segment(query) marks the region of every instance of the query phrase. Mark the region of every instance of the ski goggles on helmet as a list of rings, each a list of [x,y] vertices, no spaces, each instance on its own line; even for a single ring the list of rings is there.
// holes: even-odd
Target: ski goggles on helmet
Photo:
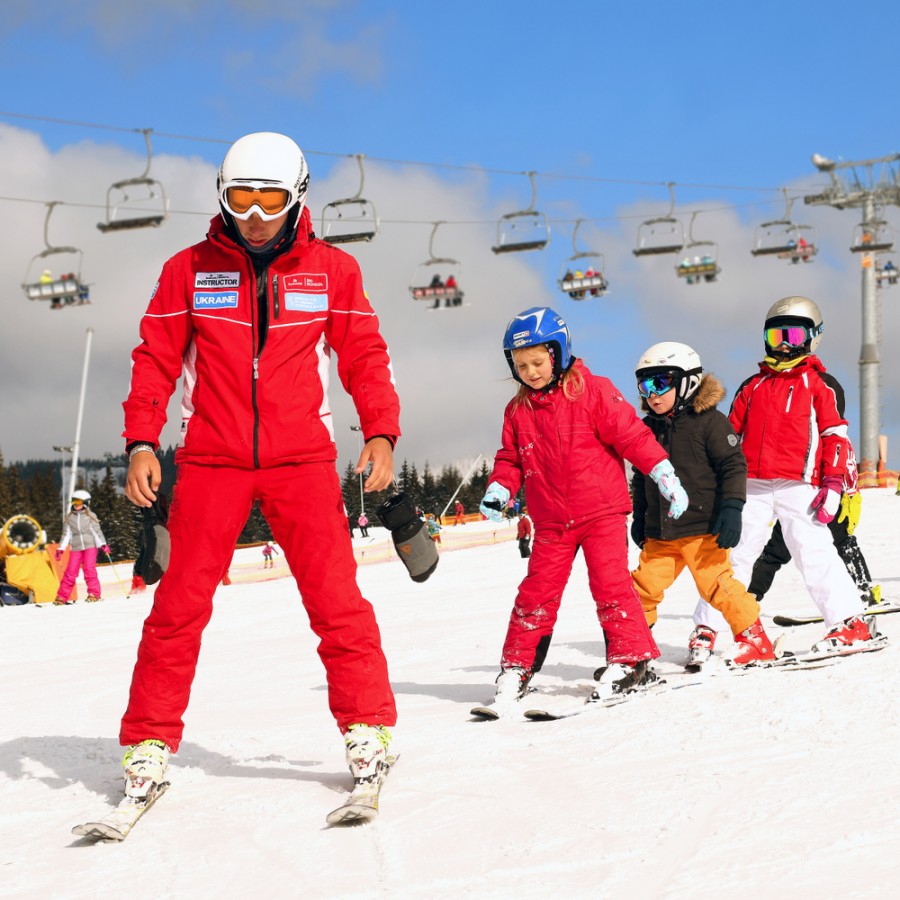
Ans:
[[[764,330],[765,345],[775,349],[783,344],[793,348],[801,347],[810,339],[810,331],[805,325],[785,325],[783,326],[769,327]]]
[[[248,220],[252,214],[256,214],[266,221],[274,220],[284,214],[290,204],[291,194],[287,189],[276,187],[261,187],[242,184],[225,185],[221,193],[222,203],[231,215],[242,220]]]
[[[677,385],[678,377],[675,372],[661,372],[639,378],[637,382],[638,391],[642,397],[647,398],[652,394],[660,396],[666,393]]]

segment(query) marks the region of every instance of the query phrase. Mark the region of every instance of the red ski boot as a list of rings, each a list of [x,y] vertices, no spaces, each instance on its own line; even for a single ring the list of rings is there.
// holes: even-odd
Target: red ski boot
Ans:
[[[758,618],[755,623],[745,630],[734,636],[736,651],[729,661],[729,665],[733,667],[753,666],[776,659],[776,655],[772,644],[764,630],[761,622]]]

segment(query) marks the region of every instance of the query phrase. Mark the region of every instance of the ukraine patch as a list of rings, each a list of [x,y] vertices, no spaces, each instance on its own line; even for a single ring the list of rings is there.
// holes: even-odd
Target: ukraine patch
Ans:
[[[238,291],[194,291],[193,296],[193,309],[198,310],[232,308],[237,308],[238,304]]]

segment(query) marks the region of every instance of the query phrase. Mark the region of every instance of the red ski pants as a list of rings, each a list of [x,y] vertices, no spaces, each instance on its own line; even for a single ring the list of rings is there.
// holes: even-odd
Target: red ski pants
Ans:
[[[502,668],[517,666],[531,671],[542,637],[546,645],[552,635],[564,589],[568,581],[577,549],[582,550],[587,568],[590,588],[606,643],[606,659],[608,663],[627,663],[656,658],[660,653],[650,632],[632,581],[628,566],[627,519],[624,514],[611,514],[570,527],[537,525],[526,577],[521,583],[511,616],[501,659]]]
[[[320,640],[318,652],[325,668],[330,709],[342,731],[355,722],[392,725],[396,722],[396,709],[373,607],[360,593],[339,482],[333,463],[321,462],[254,470],[189,464],[180,465],[167,525],[171,540],[170,566],[157,587],[151,612],[145,622],[132,681],[128,707],[121,723],[120,740],[124,746],[146,739],[161,739],[175,752],[183,736],[183,720],[198,659],[202,632],[211,617],[213,594],[231,562],[235,544],[254,502],[258,501],[296,581],[313,630]]]

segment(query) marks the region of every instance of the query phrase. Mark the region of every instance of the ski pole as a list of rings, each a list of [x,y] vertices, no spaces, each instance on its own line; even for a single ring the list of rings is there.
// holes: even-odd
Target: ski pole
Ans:
[[[131,595],[126,591],[123,583],[119,577],[111,557],[110,553],[105,553],[109,561],[110,565],[115,577],[119,584],[126,599]]]

